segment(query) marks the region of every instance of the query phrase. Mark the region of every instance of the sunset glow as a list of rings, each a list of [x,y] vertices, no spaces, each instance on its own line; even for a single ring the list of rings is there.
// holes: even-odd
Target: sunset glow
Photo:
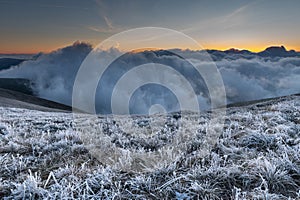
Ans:
[[[0,42],[0,53],[28,53],[49,52],[73,43],[77,41],[89,42],[94,46],[114,34],[134,28],[143,27],[160,27],[167,28],[182,32],[195,40],[206,49],[215,49],[224,50],[233,48],[250,50],[256,52],[264,50],[268,46],[277,45],[283,45],[289,49],[300,51],[299,37],[300,33],[299,18],[300,1],[290,1],[286,3],[282,1],[250,1],[242,0],[237,2],[232,0],[225,2],[216,0],[212,1],[197,1],[181,2],[157,1],[153,2],[132,0],[129,4],[119,0],[115,1],[98,0],[92,1],[82,1],[76,0],[71,2],[66,0],[46,3],[36,0],[24,1],[13,0],[9,1],[0,1],[0,15],[1,19],[0,26],[1,35]]]

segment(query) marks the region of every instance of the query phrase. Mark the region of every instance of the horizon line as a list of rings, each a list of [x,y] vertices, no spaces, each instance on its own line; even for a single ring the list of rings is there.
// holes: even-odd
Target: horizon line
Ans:
[[[254,48],[240,48],[232,46],[230,47],[217,48],[213,47],[209,47],[201,49],[193,49],[185,48],[187,49],[175,48],[171,48],[173,49],[177,49],[195,51],[203,50],[207,51],[210,50],[225,51],[234,49],[237,50],[241,51],[246,50],[254,53],[258,53],[263,51],[270,47],[280,47],[284,46],[287,51],[291,51],[300,52],[300,50],[295,48],[287,48],[287,46],[282,44],[280,45],[276,44],[274,45],[270,45],[265,47],[259,48],[255,48],[255,51]],[[40,51],[30,52],[0,52],[0,55],[35,55],[40,53],[47,54],[48,54],[57,50],[62,49],[66,47],[74,45],[74,44],[79,41],[75,41],[74,43],[68,44],[64,46],[55,48],[51,50]],[[91,44],[93,48],[96,46],[88,42],[82,41],[81,43]]]

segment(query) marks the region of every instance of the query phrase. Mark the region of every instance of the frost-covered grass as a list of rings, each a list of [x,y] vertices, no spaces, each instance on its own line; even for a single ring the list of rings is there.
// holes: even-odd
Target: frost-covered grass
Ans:
[[[217,143],[206,157],[201,157],[198,153],[201,147],[201,137],[189,141],[187,151],[179,155],[170,164],[160,166],[153,171],[143,172],[126,171],[122,167],[106,165],[94,158],[85,147],[74,127],[72,113],[52,113],[10,108],[0,108],[0,196],[6,199],[300,199],[300,96],[292,96],[241,107],[233,107],[228,109],[224,129]],[[142,129],[143,133],[147,132],[147,120],[138,117],[132,120],[136,124],[128,124],[123,130],[118,123],[114,123],[104,117],[101,122],[101,131],[120,149],[139,149],[145,152],[156,151],[165,146],[176,132],[178,116],[172,116],[156,134],[149,138],[134,134]],[[200,123],[188,129],[205,134],[205,129],[207,118],[201,116]]]

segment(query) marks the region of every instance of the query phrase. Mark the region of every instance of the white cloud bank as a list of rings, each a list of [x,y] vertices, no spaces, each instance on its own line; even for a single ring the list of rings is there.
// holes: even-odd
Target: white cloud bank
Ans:
[[[252,55],[248,56],[236,54],[227,54],[215,52],[212,56],[222,76],[225,86],[228,103],[253,100],[292,94],[296,93],[300,93],[300,57],[264,57],[257,55]],[[19,78],[25,78],[31,80],[34,84],[34,90],[38,96],[44,98],[66,104],[71,105],[72,99],[72,88],[77,71],[84,59],[93,48],[88,44],[76,42],[73,45],[60,49],[49,54],[43,54],[33,60],[25,61],[19,66],[0,72],[0,77]],[[203,102],[203,98],[207,98],[207,92],[205,84],[203,81],[198,85],[193,85],[193,80],[200,79],[178,56],[165,53],[160,54],[149,52],[146,54],[143,53],[127,55],[125,59],[117,61],[114,68],[108,72],[109,78],[104,78],[102,82],[103,92],[100,91],[96,98],[102,98],[106,91],[113,88],[114,79],[113,76],[120,73],[127,67],[138,65],[142,63],[154,61],[170,66],[180,66],[180,71],[190,80],[199,99]],[[151,89],[143,87],[138,91],[135,96],[143,94],[150,94],[151,98],[167,98],[163,101],[154,101],[157,102],[165,102],[167,108],[169,103],[174,104],[173,108],[177,108],[176,101],[174,100],[169,101],[166,92],[156,91],[158,96],[151,94]],[[96,108],[104,113],[110,110],[105,108],[110,105],[106,100]],[[190,59],[194,58],[195,53],[191,51],[180,52]],[[109,56],[110,53],[116,53],[117,50],[113,49],[107,52],[99,52],[99,56]],[[171,93],[169,97],[175,97]],[[151,105],[145,105],[150,108]],[[203,64],[199,61],[199,65]],[[139,102],[134,100],[131,102]],[[154,87],[157,91],[157,86]],[[137,108],[142,106],[136,106]]]

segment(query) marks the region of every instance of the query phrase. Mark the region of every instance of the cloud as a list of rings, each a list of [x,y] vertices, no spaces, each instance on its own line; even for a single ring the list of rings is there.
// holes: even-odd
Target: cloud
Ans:
[[[101,33],[115,33],[119,31],[115,30],[114,30],[101,27],[89,26],[90,27],[86,27],[90,30],[95,31]]]
[[[255,57],[251,59],[244,59],[228,60],[225,58],[216,62],[220,70],[224,81],[227,91],[234,90],[238,92],[234,93],[227,92],[229,102],[234,102],[251,100],[287,95],[300,92],[300,81],[299,77],[300,73],[300,58],[295,57],[293,58],[287,58],[267,59],[259,57]]]
[[[72,45],[52,52],[48,54],[39,55],[36,59],[23,62],[21,65],[12,69],[0,72],[0,77],[21,78],[25,78],[31,80],[34,84],[34,90],[37,95],[44,98],[66,104],[70,105],[73,83],[75,77],[78,69],[81,63],[86,56],[92,49],[91,45],[84,43],[77,42]]]
[[[112,22],[107,18],[109,17],[104,16],[104,21],[105,19],[106,25],[107,25],[109,29],[114,29],[114,25],[113,27]]]
[[[108,17],[104,16],[103,15],[104,22],[105,20],[106,27],[98,26],[88,26],[87,28],[90,30],[95,31],[101,33],[116,33],[120,32],[124,30],[125,29],[117,26],[114,26],[110,19]]]
[[[191,33],[200,31],[213,30],[222,30],[245,24],[246,19],[245,17],[245,13],[253,3],[253,1],[235,9],[230,12],[225,14],[226,15],[211,17],[213,18],[199,20],[198,22],[191,27],[180,30],[182,32],[187,33]]]
[[[292,57],[261,57],[255,54],[248,55],[219,52],[210,52],[222,76],[226,91],[227,101],[229,103],[239,102],[279,96],[300,93],[300,58],[296,56]],[[85,57],[90,53],[92,49],[91,45],[84,43],[76,42],[73,45],[60,49],[49,54],[42,54],[34,60],[25,61],[20,66],[0,72],[0,77],[21,78],[26,78],[31,80],[35,84],[34,89],[38,96],[48,99],[66,104],[71,105],[73,84],[78,70]],[[99,112],[103,113],[107,113],[111,112],[111,94],[118,80],[125,74],[136,66],[147,63],[158,63],[171,66],[182,74],[191,84],[203,109],[209,108],[209,94],[205,82],[188,63],[176,54],[177,53],[191,60],[195,60],[197,52],[177,49],[171,53],[167,51],[152,51],[136,53],[129,53],[117,59],[108,69],[100,80],[98,86],[96,98],[96,107]],[[152,103],[159,103],[164,105],[169,111],[178,108],[177,101],[172,93],[168,92],[165,87],[159,87],[155,86],[141,87],[135,93],[134,98],[131,102],[140,102],[137,106],[131,105],[131,109],[137,113],[142,112],[150,108]],[[122,54],[118,49],[109,49],[104,51],[96,51],[97,56],[104,58],[108,58]],[[207,65],[205,53],[196,64],[203,68]],[[137,74],[132,76],[136,79],[145,79],[146,74]],[[177,83],[171,83],[177,87],[181,86]],[[104,64],[98,63],[94,66],[97,67]],[[172,76],[174,74],[166,74],[165,77]],[[148,101],[141,101],[141,96]]]

